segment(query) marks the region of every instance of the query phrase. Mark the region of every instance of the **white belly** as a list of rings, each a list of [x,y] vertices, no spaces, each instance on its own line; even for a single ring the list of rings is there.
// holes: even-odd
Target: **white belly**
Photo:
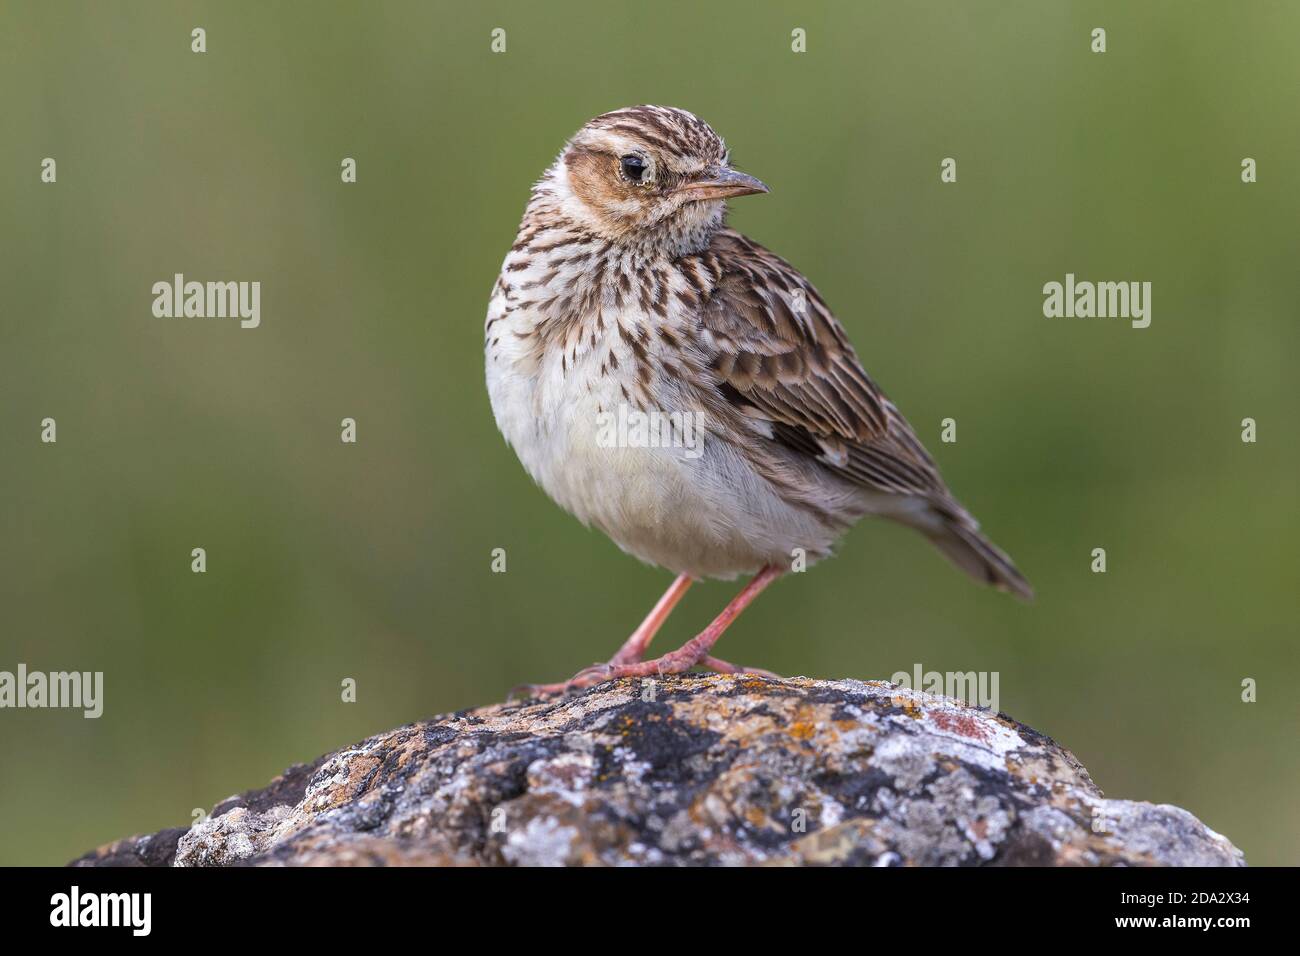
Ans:
[[[513,351],[508,335],[487,351],[487,383],[497,425],[532,476],[555,501],[586,524],[600,528],[623,550],[648,563],[699,578],[732,578],[771,563],[789,566],[795,548],[803,549],[810,561],[827,552],[835,535],[807,513],[782,501],[728,443],[711,435],[706,421],[694,447],[646,447],[634,433],[610,448],[609,419],[601,420],[601,412],[616,413],[626,401],[615,377],[601,375],[591,360],[581,357],[562,374],[557,360],[536,366]]]

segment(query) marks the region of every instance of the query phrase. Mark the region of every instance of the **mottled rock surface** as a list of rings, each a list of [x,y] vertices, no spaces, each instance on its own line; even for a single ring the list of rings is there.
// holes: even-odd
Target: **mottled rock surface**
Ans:
[[[122,840],[77,859],[75,865],[675,865],[1245,865],[1240,850],[1179,807],[1105,798],[1076,759],[1052,740],[1002,715],[884,683],[691,675],[650,682],[614,681],[567,699],[495,705],[405,726],[291,769],[264,788],[219,803],[209,818],[189,828]]]

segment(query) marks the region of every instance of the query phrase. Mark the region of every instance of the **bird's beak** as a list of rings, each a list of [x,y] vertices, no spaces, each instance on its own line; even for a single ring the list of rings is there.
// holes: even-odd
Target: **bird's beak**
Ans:
[[[692,201],[727,198],[769,192],[768,186],[756,178],[727,167],[707,172],[680,187],[680,191],[687,195]]]

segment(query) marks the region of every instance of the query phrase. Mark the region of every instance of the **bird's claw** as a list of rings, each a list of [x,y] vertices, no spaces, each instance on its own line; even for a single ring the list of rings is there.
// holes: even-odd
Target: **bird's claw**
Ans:
[[[588,687],[602,682],[607,679],[617,666],[609,662],[597,662],[578,672],[565,683],[566,693]]]
[[[580,671],[568,680],[563,682],[546,684],[528,683],[517,685],[507,694],[507,701],[560,696],[568,696],[574,692],[603,681],[614,668],[614,664],[597,662]]]

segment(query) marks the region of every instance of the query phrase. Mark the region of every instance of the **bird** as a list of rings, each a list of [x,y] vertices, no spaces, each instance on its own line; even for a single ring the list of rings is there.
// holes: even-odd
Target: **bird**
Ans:
[[[864,516],[882,517],[916,529],[969,576],[1028,601],[1034,593],[1011,559],[981,532],[977,521],[954,497],[912,427],[863,367],[841,324],[809,280],[785,260],[725,224],[728,199],[770,192],[765,183],[734,166],[724,140],[704,120],[681,108],[642,104],[605,113],[583,124],[536,183],[491,294],[485,324],[486,384],[496,425],[530,476],[561,508],[608,536],[623,552],[677,575],[665,593],[612,657],[559,683],[522,685],[530,695],[568,693],[612,679],[683,673],[698,666],[723,674],[769,674],[713,656],[714,644],[738,615],[781,574],[825,559],[847,529]],[[744,574],[749,581],[708,626],[676,651],[645,659],[651,640],[694,580],[733,580]]]

